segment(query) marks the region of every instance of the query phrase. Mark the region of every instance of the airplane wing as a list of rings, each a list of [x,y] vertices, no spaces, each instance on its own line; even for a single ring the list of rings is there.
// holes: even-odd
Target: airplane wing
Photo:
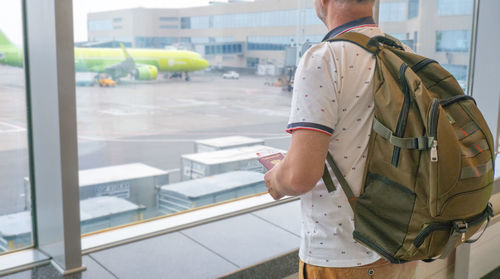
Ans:
[[[105,72],[115,79],[120,78],[118,77],[123,77],[129,74],[134,74],[136,70],[136,63],[125,48],[123,44],[121,42],[120,45],[125,57],[125,59],[123,62],[116,64],[110,66],[105,69]]]

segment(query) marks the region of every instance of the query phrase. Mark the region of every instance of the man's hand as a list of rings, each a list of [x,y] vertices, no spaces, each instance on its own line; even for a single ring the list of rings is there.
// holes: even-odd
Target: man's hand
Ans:
[[[268,189],[268,193],[274,198],[272,199],[278,200],[284,197],[285,195],[282,194],[277,191],[277,189],[272,187],[271,183],[273,179],[272,179],[278,167],[278,165],[277,165],[274,167],[266,173],[264,177],[267,189]]]
[[[265,175],[265,180],[268,191],[273,198],[277,200],[285,196],[299,196],[304,194],[313,189],[318,181],[320,180],[323,174],[326,156],[329,147],[330,135],[318,131],[302,130],[298,130],[293,133],[290,147],[284,159]]]

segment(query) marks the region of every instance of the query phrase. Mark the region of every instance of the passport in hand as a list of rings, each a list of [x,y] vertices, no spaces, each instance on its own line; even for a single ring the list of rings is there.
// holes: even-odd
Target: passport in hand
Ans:
[[[258,160],[267,170],[270,170],[284,159],[284,155],[281,153],[274,153],[276,154],[266,155],[268,156],[259,157]]]

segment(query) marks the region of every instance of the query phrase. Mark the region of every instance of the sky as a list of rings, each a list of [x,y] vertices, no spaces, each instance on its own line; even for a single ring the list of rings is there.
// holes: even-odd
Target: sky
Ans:
[[[96,12],[132,8],[138,7],[151,8],[178,8],[199,6],[208,5],[209,0],[73,0],[74,30],[75,41],[87,41],[87,14],[90,12]],[[22,45],[22,35],[21,0],[0,0],[0,30],[5,33],[8,38],[16,45]],[[219,0],[223,2],[228,0]]]

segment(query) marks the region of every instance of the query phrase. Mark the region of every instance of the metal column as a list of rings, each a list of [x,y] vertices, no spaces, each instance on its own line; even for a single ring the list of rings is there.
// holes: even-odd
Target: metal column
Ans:
[[[27,73],[28,103],[28,110],[31,127],[30,145],[32,164],[33,203],[36,228],[35,247],[51,257],[52,264],[64,274],[82,271],[80,224],[78,180],[78,165],[74,57],[72,0],[24,0],[26,43],[25,57]]]
[[[498,106],[500,99],[500,87],[498,83],[498,65],[500,65],[500,57],[498,54],[498,47],[500,44],[500,34],[497,27],[500,26],[500,17],[497,15],[500,10],[500,1],[496,0],[475,0],[479,1],[478,6],[479,11],[477,21],[475,53],[472,53],[474,59],[473,70],[472,90],[472,95],[476,100],[494,136],[498,134],[497,127],[498,113]]]

